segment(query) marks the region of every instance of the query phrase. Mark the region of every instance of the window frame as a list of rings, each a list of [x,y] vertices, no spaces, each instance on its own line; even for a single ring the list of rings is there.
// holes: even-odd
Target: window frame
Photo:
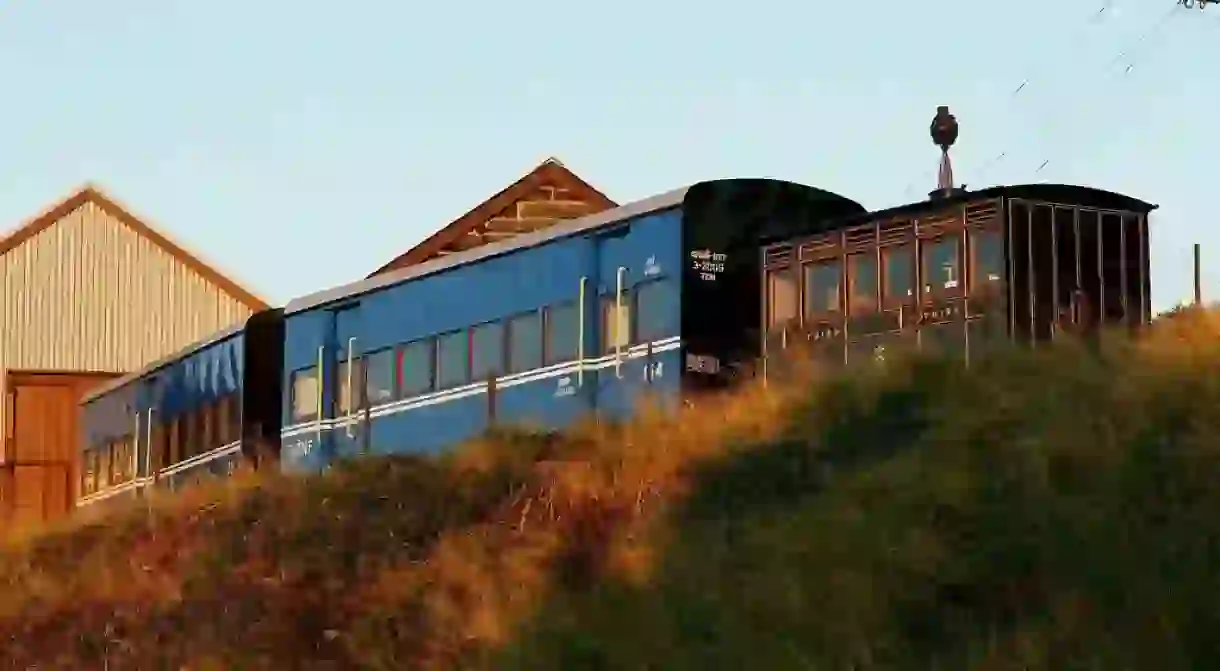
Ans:
[[[184,413],[186,420],[186,444],[187,458],[198,456],[204,452],[201,445],[203,421],[202,414],[196,410]]]
[[[294,422],[311,422],[321,420],[319,408],[322,404],[321,400],[323,389],[317,364],[292,371],[289,377],[289,421]],[[314,381],[314,390],[316,397],[310,405],[307,413],[298,413],[297,399],[298,397],[297,380],[307,373]]]
[[[579,361],[582,355],[580,324],[581,313],[584,308],[578,300],[570,300],[543,307],[543,366]],[[571,309],[576,325],[570,356],[555,357],[552,345],[552,325],[555,321],[554,317],[555,311]]]
[[[225,423],[224,434],[225,445],[242,440],[242,398],[240,392],[236,391],[224,396],[221,401],[221,405],[224,409],[225,416],[221,419]]]
[[[641,298],[647,295],[647,290],[654,289],[662,292],[670,290],[671,284],[667,283],[667,278],[661,277],[641,282],[634,287],[631,298],[633,341],[639,344],[665,339],[677,334],[671,333],[669,328],[660,329],[657,333],[646,334],[642,332],[641,326],[644,321],[640,318],[643,313],[641,309]]]
[[[505,369],[507,374],[516,374],[538,369],[546,366],[546,340],[544,311],[540,309],[515,314],[508,317],[504,320],[505,336]],[[528,318],[536,321],[537,329],[535,341],[537,356],[530,366],[520,367],[516,364],[514,354],[514,346],[518,341],[516,325]]]
[[[952,230],[937,235],[919,240],[919,274],[920,294],[925,302],[930,302],[935,300],[960,296],[964,294],[964,262],[962,230]],[[954,287],[945,287],[943,281],[939,281],[934,285],[930,284],[926,264],[927,257],[926,252],[934,249],[944,242],[952,242],[955,255],[955,279],[950,281],[956,282]]]
[[[232,394],[224,394],[219,396],[215,400],[215,412],[214,416],[215,426],[215,439],[219,447],[231,443],[230,435],[232,407],[231,400]]]
[[[81,497],[89,496],[97,492],[97,466],[98,462],[97,447],[91,447],[84,451],[82,456],[81,477]]]
[[[391,402],[399,398],[399,392],[398,347],[388,346],[367,352],[360,357],[362,364],[362,393],[364,404],[370,407]],[[370,383],[373,378],[369,373],[372,363],[381,361],[383,357],[388,357],[389,389],[388,396],[374,400]],[[379,380],[385,373],[376,376]]]
[[[333,401],[331,405],[334,410],[333,418],[343,418],[363,410],[364,396],[362,392],[365,384],[365,362],[362,354],[348,360],[346,352],[341,352],[335,363],[335,374],[333,378]],[[348,366],[354,366],[351,383],[351,393],[357,395],[353,399],[343,399],[347,389],[347,370]],[[345,400],[349,402],[344,405]]]
[[[845,306],[842,313],[851,316],[873,315],[881,311],[883,303],[880,299],[881,287],[881,269],[879,261],[879,248],[873,247],[851,252],[846,254],[842,281]],[[862,309],[857,307],[855,303],[856,293],[854,289],[856,284],[857,276],[855,269],[860,258],[871,264],[873,272],[873,287],[868,304]]]
[[[802,312],[802,294],[801,279],[798,272],[801,265],[771,268],[766,271],[764,279],[766,289],[766,332],[771,332],[800,321]],[[777,319],[777,305],[775,288],[779,279],[786,278],[792,291],[792,300],[789,306],[790,315],[785,319]]]
[[[633,301],[630,295],[625,295],[620,308],[614,293],[599,295],[598,326],[602,354],[613,354],[618,349],[627,350],[635,344],[634,330],[635,322],[633,311]],[[621,318],[625,313],[627,321],[625,340],[620,344],[612,342],[608,328],[610,324],[607,316],[614,313],[620,323],[616,324],[615,336],[619,335],[617,326],[621,326]],[[625,289],[623,293],[628,293],[630,289]]]
[[[112,474],[111,470],[112,460],[110,443],[106,442],[96,448],[98,457],[96,470],[97,484],[97,491],[103,491],[112,487]]]
[[[469,328],[462,328],[441,333],[434,336],[435,345],[434,350],[434,385],[437,391],[441,391],[460,387],[470,383],[471,379],[471,332]],[[442,358],[442,343],[446,338],[461,335],[464,348],[463,367],[464,367],[462,380],[455,382],[446,382],[441,379],[445,369],[441,364]]]
[[[491,377],[498,378],[506,374],[507,362],[507,329],[503,320],[492,320],[473,325],[468,328],[468,360],[467,372],[470,383],[485,382]],[[476,335],[486,329],[493,329],[498,330],[498,337],[493,350],[497,358],[494,370],[480,371],[476,376]]]
[[[217,423],[218,405],[214,402],[206,402],[199,408],[201,435],[200,439],[203,452],[207,452],[222,446],[217,430]]]
[[[170,440],[169,425],[158,417],[154,423],[151,431],[150,458],[152,462],[152,469],[155,473],[171,465]]]
[[[434,335],[402,343],[395,347],[394,371],[396,392],[396,398],[400,399],[413,398],[437,391],[437,370],[438,352],[437,339]],[[424,360],[427,366],[427,382],[423,389],[417,390],[413,389],[409,390],[405,384],[404,367],[405,356],[406,352],[415,347],[422,347],[424,351]]]
[[[918,299],[920,287],[918,273],[919,267],[918,246],[917,241],[912,239],[890,244],[882,245],[880,249],[881,261],[879,272],[881,285],[880,289],[883,309],[914,304]],[[892,254],[897,251],[905,251],[908,261],[907,284],[910,294],[905,296],[892,296],[889,291],[890,277],[889,261]]]
[[[135,452],[131,434],[126,434],[111,441],[109,445],[111,456],[111,484],[117,486],[127,483],[133,480],[135,476],[133,460]]]
[[[989,227],[969,229],[967,233],[967,254],[969,258],[969,274],[967,291],[972,294],[981,293],[999,292],[1006,282],[1007,268],[1004,232],[997,227]],[[1000,271],[998,280],[980,280],[980,268],[977,242],[982,238],[993,238],[999,247],[999,254]]]
[[[799,292],[800,297],[799,314],[806,319],[813,319],[842,318],[845,314],[846,265],[842,255],[835,255],[818,258],[802,263],[800,267]],[[811,309],[810,290],[810,280],[813,272],[816,268],[834,265],[838,268],[837,279],[836,304],[834,310],[815,310]]]

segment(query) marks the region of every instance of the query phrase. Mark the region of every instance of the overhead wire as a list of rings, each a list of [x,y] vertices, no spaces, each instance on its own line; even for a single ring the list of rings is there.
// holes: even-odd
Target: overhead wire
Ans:
[[[1153,44],[1148,40],[1162,32],[1173,19],[1182,14],[1179,5],[1173,5],[1157,20],[1109,59],[1103,69],[1104,73],[1100,81],[1104,82],[1129,75],[1133,72],[1140,57],[1145,55]],[[1069,116],[1068,112],[1076,112],[1088,97],[1082,95],[1074,97],[1076,102],[1065,109],[1061,108],[1052,113],[1046,114],[1034,130],[1034,139],[1039,142],[1045,140],[1049,130],[1066,122]],[[1052,162],[1054,156],[1045,154],[1033,174],[1039,174]],[[1115,69],[1116,64],[1121,67]]]
[[[1006,97],[1008,104],[1015,100],[1031,88],[1031,84],[1037,82],[1037,76],[1050,65],[1049,61],[1038,61],[1025,67],[1026,74],[1016,86],[1010,90]],[[1112,8],[1112,0],[1104,0],[1099,8],[1088,16],[1071,34],[1067,43],[1072,44],[1079,42],[1082,35],[1107,18],[1106,12]],[[918,184],[925,183],[938,170],[932,169],[924,172],[922,176],[908,185],[904,192],[909,197]],[[986,164],[985,169],[1004,157],[1006,152],[1002,152]]]
[[[1140,54],[1139,48],[1146,45],[1147,40],[1161,31],[1181,11],[1179,5],[1173,5],[1153,24],[1120,50],[1116,55],[1107,62],[1104,68],[1111,75],[1116,74],[1112,69],[1116,63],[1127,63],[1116,75],[1123,76],[1132,72]],[[1078,42],[1078,37],[1106,19],[1113,4],[1108,0],[1094,12],[1072,34],[1072,43]],[[1025,77],[1007,96],[1009,104],[1023,94],[1028,92],[1036,81],[1033,73]],[[1009,148],[1004,148],[980,168],[978,177],[983,177],[1000,163],[1010,156]],[[1050,116],[1056,120],[1063,120],[1063,114],[1044,115],[1043,120],[1036,128],[1035,136],[1040,139],[1044,138],[1051,122],[1046,116]],[[1049,165],[1053,157],[1044,157],[1034,172],[1039,173]],[[906,189],[907,197],[919,182],[912,182]],[[923,180],[926,181],[936,171],[930,170],[924,173]],[[1059,63],[1063,57],[1059,57],[1054,60]]]

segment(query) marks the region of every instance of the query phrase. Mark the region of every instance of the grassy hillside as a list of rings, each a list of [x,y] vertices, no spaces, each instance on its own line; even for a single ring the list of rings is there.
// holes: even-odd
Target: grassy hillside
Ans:
[[[1004,353],[968,368],[945,361],[901,361],[840,376],[798,375],[791,385],[755,388],[669,416],[651,414],[624,428],[584,426],[556,440],[507,433],[472,444],[445,460],[372,459],[311,479],[248,478],[83,524],[14,539],[0,553],[0,656],[9,668],[214,669],[356,668],[635,669],[1200,669],[1220,656],[1220,457],[1220,316],[1190,315],[1169,321],[1141,344],[1112,339],[1099,348],[1065,346]]]

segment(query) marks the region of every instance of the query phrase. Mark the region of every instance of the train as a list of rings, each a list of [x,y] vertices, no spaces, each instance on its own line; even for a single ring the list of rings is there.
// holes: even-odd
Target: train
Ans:
[[[341,460],[391,453],[437,454],[504,423],[557,431],[590,414],[613,420],[627,419],[643,397],[669,402],[724,389],[798,342],[814,356],[843,364],[902,348],[957,350],[968,360],[999,340],[1036,342],[1114,322],[1138,327],[1150,320],[1147,222],[1156,205],[1122,194],[1084,186],[1033,184],[935,192],[928,200],[876,211],[831,191],[777,179],[744,178],[707,181],[291,301],[96,390],[82,400],[80,507],[152,494],[227,475],[243,464],[291,473],[320,473]]]

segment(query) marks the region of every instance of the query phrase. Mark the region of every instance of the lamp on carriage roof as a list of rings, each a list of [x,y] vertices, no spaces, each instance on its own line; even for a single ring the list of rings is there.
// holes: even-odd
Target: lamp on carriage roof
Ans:
[[[938,106],[936,115],[932,122],[930,130],[931,137],[934,143],[941,148],[942,154],[939,170],[937,189],[929,193],[930,199],[946,198],[965,191],[955,187],[949,153],[949,148],[957,141],[959,130],[957,120],[949,111],[948,106]]]

